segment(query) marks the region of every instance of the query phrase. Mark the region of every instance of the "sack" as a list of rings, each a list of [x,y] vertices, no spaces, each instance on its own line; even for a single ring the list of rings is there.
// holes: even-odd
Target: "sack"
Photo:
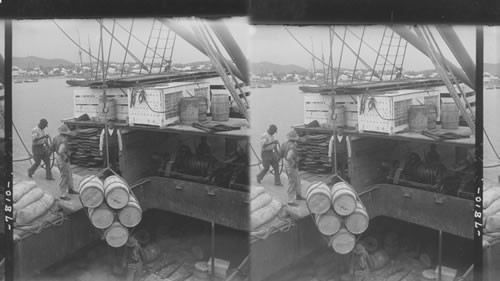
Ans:
[[[254,212],[255,211],[268,205],[272,201],[272,197],[268,194],[266,193],[262,193],[254,199],[250,201],[250,213]]]
[[[487,209],[491,204],[500,198],[500,188],[498,187],[492,187],[483,192],[483,209]]]
[[[497,213],[491,216],[486,219],[485,230],[485,231],[490,233],[495,232],[500,232],[500,213]]]
[[[21,210],[27,206],[41,199],[44,195],[44,191],[37,187],[31,190],[22,197],[21,198],[18,202],[14,203],[13,207],[14,213],[14,218],[16,218],[16,214]]]
[[[15,183],[13,187],[13,198],[15,204],[24,194],[25,194],[37,186],[35,181],[21,181],[16,183]]]
[[[250,215],[251,219],[250,225],[252,230],[256,229],[262,225],[272,220],[278,214],[282,207],[282,204],[278,201],[273,199],[270,204],[264,207],[257,210]]]
[[[256,197],[265,192],[264,188],[261,186],[254,186],[250,188],[250,193],[249,200],[254,200]]]
[[[39,217],[43,215],[48,212],[48,211],[52,206],[54,202],[54,197],[48,194],[44,194],[42,198],[39,200],[18,211],[16,221],[17,224],[22,225],[27,225],[31,223]]]

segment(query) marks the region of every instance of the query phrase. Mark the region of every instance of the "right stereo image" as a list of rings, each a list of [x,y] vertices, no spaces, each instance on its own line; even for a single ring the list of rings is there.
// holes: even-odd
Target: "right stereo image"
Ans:
[[[494,123],[500,88],[499,56],[487,50],[497,50],[497,29],[487,27],[438,25],[304,26],[256,25],[252,31],[250,65],[252,94],[251,161],[250,224],[251,279],[255,281],[268,280],[365,280],[474,280],[475,253],[474,214],[474,200],[478,171],[476,148],[476,131],[484,129],[476,123],[477,70],[476,43],[484,42],[484,116],[485,142],[484,163],[500,163],[495,148],[499,148],[500,139]],[[485,178],[491,178],[491,184],[485,187],[484,206],[485,210],[484,241],[491,246],[484,249],[484,280],[498,280],[498,245],[494,234],[500,231],[500,198],[499,170],[485,168]]]

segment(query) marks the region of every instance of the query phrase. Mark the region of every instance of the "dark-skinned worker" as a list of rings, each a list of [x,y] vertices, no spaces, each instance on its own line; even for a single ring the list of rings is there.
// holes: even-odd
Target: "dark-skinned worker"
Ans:
[[[30,179],[43,161],[45,165],[46,175],[46,180],[55,180],[52,176],[50,162],[50,148],[48,140],[51,139],[49,135],[45,130],[48,126],[48,121],[45,119],[41,119],[37,126],[32,129],[32,150],[34,163],[28,170],[28,175]]]
[[[269,170],[271,165],[274,170],[274,184],[278,186],[282,186],[282,185],[279,173],[279,158],[277,150],[277,144],[280,143],[276,140],[274,135],[277,133],[277,125],[271,124],[268,129],[261,137],[261,155],[262,159],[263,169],[257,176],[257,182],[260,184],[262,180]]]
[[[287,189],[288,197],[288,205],[297,206],[296,199],[297,201],[297,197],[302,198],[301,193],[301,183],[299,174],[298,165],[299,159],[296,146],[296,142],[299,138],[298,134],[294,131],[287,134],[287,141],[282,144],[282,147],[285,167],[288,178],[288,191]]]
[[[70,161],[70,153],[68,141],[67,137],[72,134],[70,130],[66,125],[63,125],[58,128],[59,135],[55,136],[53,140],[52,148],[56,155],[57,164],[60,171],[59,187],[60,189],[60,199],[65,200],[71,200],[67,195],[68,193],[73,194],[79,194],[74,189],[73,184],[73,180]]]
[[[100,136],[100,140],[99,144],[100,154],[104,161],[104,165],[106,165],[106,156],[109,155],[109,160],[110,168],[118,174],[120,174],[119,165],[119,161],[122,151],[122,138],[121,133],[119,129],[115,127],[115,122],[111,120],[108,123],[108,130],[107,134],[108,142],[108,153],[106,153],[105,136],[105,129],[102,130]]]

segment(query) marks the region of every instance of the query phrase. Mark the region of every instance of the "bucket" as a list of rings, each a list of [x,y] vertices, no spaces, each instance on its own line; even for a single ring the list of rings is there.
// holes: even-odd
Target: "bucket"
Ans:
[[[306,196],[306,201],[309,209],[312,213],[317,214],[323,214],[327,212],[330,208],[331,204],[331,200],[330,189],[325,183],[321,182],[315,182],[310,185],[307,189]]]
[[[109,226],[104,233],[104,237],[108,245],[117,248],[122,246],[125,245],[129,237],[129,230],[118,222],[116,221]]]
[[[195,122],[198,121],[199,103],[199,98],[197,97],[188,97],[186,98],[182,98],[179,103],[179,107],[180,121],[183,124],[188,124],[190,125]]]
[[[341,226],[342,222],[342,220],[333,210],[329,209],[326,213],[318,215],[316,215],[315,221],[319,231],[323,234],[326,235],[332,235],[338,232]]]
[[[98,207],[94,208],[89,208],[88,213],[89,218],[93,226],[99,229],[105,229],[109,227],[113,223],[115,215],[114,210],[112,210],[105,202]]]
[[[98,121],[103,122],[104,122],[105,118],[108,120],[112,119],[116,119],[116,100],[112,98],[107,98],[106,101],[106,107],[107,113],[103,113],[104,103],[104,98],[100,96],[99,101],[99,102],[97,106],[97,117]]]
[[[119,220],[124,226],[129,227],[133,227],[139,224],[142,218],[142,210],[136,198],[131,194],[129,198],[129,200],[126,206],[119,212],[118,217]]]
[[[355,236],[346,229],[345,228],[341,228],[335,235],[331,236],[330,242],[332,247],[334,251],[340,254],[345,254],[349,253],[354,249],[355,243]]]
[[[332,122],[335,122],[335,126],[338,127],[345,127],[346,125],[346,119],[345,106],[341,105],[337,105],[336,104]],[[328,118],[326,119],[330,120],[331,116],[331,115],[329,115]],[[330,125],[332,129],[334,127]],[[328,113],[331,114],[331,111]]]
[[[129,200],[129,188],[127,184],[119,177],[113,175],[105,179],[104,184],[104,194],[106,201],[111,208],[116,209],[121,209],[126,206]]]
[[[208,102],[207,98],[205,97],[198,97],[199,101],[198,110],[199,108],[198,115],[198,119],[199,121],[203,121],[207,120]]]
[[[224,94],[215,94],[212,96],[211,105],[211,110],[212,120],[215,121],[228,121],[229,119],[230,104],[229,103],[228,96]]]
[[[331,203],[335,212],[342,216],[346,216],[351,214],[355,210],[357,202],[355,193],[351,187],[347,184],[343,182],[339,182],[332,186],[331,197]]]
[[[428,124],[427,109],[427,105],[414,105],[409,108],[409,127],[410,131],[415,132],[422,132],[422,131],[427,129]]]
[[[437,116],[437,106],[433,104],[427,104],[427,116],[428,120],[427,127],[429,129],[434,129],[436,128]]]
[[[445,129],[457,129],[459,124],[459,112],[458,108],[455,103],[443,103],[441,106],[441,120],[442,128]]]
[[[79,185],[79,197],[82,205],[86,207],[93,208],[100,206],[104,200],[104,190],[102,181],[98,177],[94,176],[89,176],[82,179]]]
[[[353,213],[348,216],[345,220],[345,225],[348,231],[349,230],[351,233],[356,234],[360,234],[364,232],[368,227],[369,221],[369,217],[365,207],[364,207],[362,203],[358,201],[356,205],[356,208]]]

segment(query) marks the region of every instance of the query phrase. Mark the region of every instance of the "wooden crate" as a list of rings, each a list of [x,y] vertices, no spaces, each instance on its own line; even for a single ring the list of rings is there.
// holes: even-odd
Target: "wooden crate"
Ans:
[[[98,101],[103,97],[103,89],[86,88],[82,87],[74,89],[74,94],[73,98],[74,104],[73,106],[74,110],[74,117],[76,118],[86,113],[89,117],[97,117],[100,103],[102,107],[102,102]],[[108,98],[114,99],[115,103],[116,119],[123,122],[127,122],[128,116],[128,99],[127,97],[129,89],[117,88],[110,88],[106,90],[106,94]]]
[[[304,94],[304,124],[306,124],[316,120],[323,126],[328,127],[328,125],[331,121],[331,103],[332,99],[330,95],[312,94]],[[343,105],[345,108],[346,126],[352,128],[356,128],[358,116],[357,115],[357,104],[356,95],[335,95],[335,101],[336,105]]]
[[[142,89],[132,89],[129,98],[129,105],[128,109],[129,117],[129,123],[132,125],[149,125],[153,126],[164,127],[179,120],[179,102],[182,97],[199,96],[204,96],[209,100],[209,83],[179,82],[171,83]]]
[[[439,105],[440,95],[438,91],[434,90],[400,90],[396,91],[391,91],[383,93],[379,93],[369,94],[365,96],[358,96],[358,128],[360,132],[367,131],[383,133],[391,135],[409,128],[408,111],[411,105],[432,104]],[[369,106],[371,98],[374,100],[375,107],[370,109]],[[362,102],[364,105],[364,112],[360,111]],[[440,107],[437,106],[438,111],[437,116],[440,116]]]

